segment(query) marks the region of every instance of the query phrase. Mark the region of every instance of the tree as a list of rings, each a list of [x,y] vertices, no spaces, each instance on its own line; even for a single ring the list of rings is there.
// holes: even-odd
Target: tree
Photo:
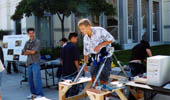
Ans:
[[[115,9],[114,9],[112,4],[107,3],[106,0],[87,0],[88,5],[89,3],[90,9],[89,7],[90,11],[90,12],[92,15],[99,16],[102,12],[106,14],[104,15],[114,15],[115,13]]]
[[[4,35],[9,35],[10,33],[10,31],[8,30],[0,30],[0,40],[2,40]]]
[[[80,0],[79,7],[78,6],[78,11],[79,13],[77,14],[83,15],[95,17],[98,19],[101,13],[103,13],[108,16],[109,15],[111,16],[116,14],[116,10],[113,6],[113,5],[106,2],[106,0]],[[93,19],[92,20],[93,22]]]
[[[64,25],[65,17],[67,17],[71,15],[73,13],[77,14],[75,15],[79,15],[81,14],[81,10],[79,10],[80,5],[86,7],[88,7],[85,9],[88,9],[88,12],[86,12],[87,15],[90,11],[90,14],[94,15],[99,16],[100,13],[103,12],[107,15],[114,14],[114,10],[112,5],[108,4],[105,0],[22,0],[18,5],[16,8],[15,12],[12,16],[11,19],[15,20],[20,19],[24,18],[22,17],[24,16],[28,17],[34,15],[39,17],[43,16],[45,12],[47,12],[54,15],[55,14],[57,14],[59,18],[61,23],[62,33],[62,37],[65,37],[64,32]],[[83,5],[84,2],[87,5],[85,6]]]
[[[15,20],[20,19],[22,19],[24,15],[27,17],[34,15],[38,17],[39,17],[43,16],[45,12],[48,12],[52,14],[57,14],[59,18],[61,23],[62,33],[62,37],[66,37],[64,35],[64,23],[65,17],[71,16],[70,15],[71,13],[76,11],[76,4],[75,0],[22,0],[18,5],[16,8],[15,12],[12,16],[11,19]]]
[[[77,4],[76,0],[48,0],[48,4],[47,2],[48,7],[46,8],[49,8],[45,11],[49,12],[54,15],[55,14],[57,14],[60,20],[61,24],[62,33],[62,37],[65,37],[64,32],[64,25],[65,17],[68,17],[72,14],[70,13],[75,13],[77,10]]]

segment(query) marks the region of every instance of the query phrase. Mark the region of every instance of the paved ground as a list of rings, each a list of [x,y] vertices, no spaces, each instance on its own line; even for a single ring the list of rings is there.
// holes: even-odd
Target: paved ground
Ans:
[[[12,74],[10,75],[4,74],[3,78],[2,87],[1,92],[2,90],[2,97],[3,99],[1,100],[26,100],[26,96],[30,94],[28,83],[23,83],[22,88],[20,85],[20,81],[23,75],[24,74],[18,73],[20,74]],[[46,97],[52,100],[58,100],[58,92],[56,87],[52,88],[44,88],[43,90]],[[45,83],[44,81],[43,83]],[[45,87],[45,84],[44,85]]]
[[[27,100],[26,97],[26,96],[30,94],[29,89],[28,83],[23,83],[22,88],[20,85],[20,81],[23,75],[23,74],[20,73],[16,74],[14,73],[10,75],[8,75],[5,73],[4,73],[2,85],[2,90],[1,88],[2,94],[2,100]],[[56,87],[52,87],[54,88],[45,88],[43,89],[45,96],[46,97],[51,100],[58,100],[58,91]],[[170,100],[170,97],[162,95],[157,95],[154,100]],[[83,100],[90,100],[87,98],[85,99]],[[117,99],[111,99],[114,100],[119,100]],[[42,82],[45,83],[45,81]],[[46,85],[44,84],[43,84],[44,86]]]

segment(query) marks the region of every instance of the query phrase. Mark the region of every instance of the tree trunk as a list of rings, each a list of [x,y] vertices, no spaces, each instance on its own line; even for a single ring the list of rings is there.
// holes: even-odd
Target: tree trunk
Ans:
[[[65,38],[64,29],[64,20],[62,20],[61,23],[62,34],[62,38]]]
[[[63,14],[61,18],[60,13],[57,13],[58,16],[60,20],[61,24],[62,37],[63,38],[65,38],[64,29],[64,25],[65,15]]]

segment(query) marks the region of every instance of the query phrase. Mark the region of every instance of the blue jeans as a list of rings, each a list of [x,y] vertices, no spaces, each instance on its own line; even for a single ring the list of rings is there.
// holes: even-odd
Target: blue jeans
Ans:
[[[40,68],[40,64],[36,63],[34,63],[28,66],[28,71],[27,69],[28,73],[27,71],[28,76],[28,80],[30,87],[30,89],[31,93],[39,96],[43,96],[42,85],[41,75]]]
[[[2,80],[3,72],[4,71],[0,72],[0,88],[1,86]]]

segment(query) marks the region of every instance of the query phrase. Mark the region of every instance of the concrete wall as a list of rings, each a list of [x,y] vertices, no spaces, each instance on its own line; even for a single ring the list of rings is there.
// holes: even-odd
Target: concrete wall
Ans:
[[[0,29],[7,30],[9,30],[13,33],[11,34],[15,34],[15,22],[9,18],[14,14],[17,4],[22,0],[0,0]],[[60,21],[57,15],[54,15],[53,18],[53,26],[52,24],[53,28],[52,33],[54,33],[54,46],[59,45],[59,42],[58,42],[62,37],[61,30],[61,26]],[[21,27],[22,33],[26,33],[26,29],[30,27],[31,27],[35,28],[36,25],[35,20],[36,22],[35,16],[30,16],[32,17],[24,17],[21,21]],[[70,17],[65,18],[65,36],[68,37],[68,33],[72,31],[74,30],[71,30],[73,26],[72,23],[71,17],[72,19],[71,15]]]
[[[15,30],[15,25],[14,21],[9,18],[13,15],[14,11],[15,13],[15,8],[18,3],[20,0],[0,0],[0,29],[6,30],[10,30],[12,33],[13,35]]]
[[[9,18],[13,15],[16,6],[20,0],[0,0],[0,29],[7,30],[11,30],[13,35],[14,33],[15,35],[15,22]],[[169,21],[170,13],[170,9],[169,4],[170,6],[170,0],[163,0],[163,41],[170,41],[170,19]],[[62,36],[61,31],[61,24],[57,15],[54,15],[53,18],[53,24],[52,33],[54,33],[54,46],[56,46],[60,43],[58,41],[60,40]],[[23,18],[21,21],[22,33],[26,33],[26,29],[29,27],[34,27],[34,29],[36,25],[35,22],[35,16],[32,16],[28,18]],[[65,36],[68,37],[68,33],[71,32],[74,26],[72,22],[72,16],[71,16],[65,19]],[[128,5],[128,7],[129,15],[133,15],[133,0],[129,0]],[[146,7],[145,0],[142,0],[142,14],[143,12],[142,16],[145,16]],[[117,0],[106,0],[110,3],[114,4],[116,8],[117,4]],[[145,27],[145,22],[147,21],[144,21],[144,25]],[[155,0],[153,1],[157,1],[159,0]]]
[[[16,7],[21,0],[0,0],[0,29],[7,30],[9,30],[13,33],[11,34],[15,34],[15,23],[12,19],[11,21],[11,16],[14,14]],[[32,15],[32,17],[26,18],[24,17],[21,21],[22,25],[21,23],[22,30],[22,33],[25,33],[26,32],[26,28],[29,27],[35,27],[35,19]]]
[[[9,14],[8,4],[8,0],[0,0],[0,29],[6,29],[7,31],[8,27],[8,23],[9,17],[7,17]]]

